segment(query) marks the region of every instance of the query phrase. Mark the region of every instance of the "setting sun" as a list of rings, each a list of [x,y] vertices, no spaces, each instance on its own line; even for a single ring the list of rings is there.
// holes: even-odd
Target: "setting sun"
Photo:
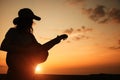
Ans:
[[[41,66],[39,65],[37,65],[35,69],[35,74],[40,74],[42,70]]]
[[[12,29],[16,28],[17,25],[13,23],[15,19],[19,17],[18,11],[23,8],[29,8],[33,11],[34,15],[41,17],[40,21],[33,20],[33,26],[31,26],[33,29],[33,34],[31,37],[31,33],[25,36],[24,33],[19,35],[21,36],[19,37],[16,35],[20,33],[18,32],[17,34],[11,33],[12,38],[9,39],[11,40],[5,39],[8,41],[3,48],[7,47],[6,48],[10,47],[9,49],[5,49],[5,50],[9,50],[10,48],[10,52],[14,52],[14,50],[19,52],[15,54],[16,56],[14,56],[8,52],[0,50],[0,74],[7,74],[9,66],[8,64],[7,66],[6,58],[8,58],[8,54],[13,60],[9,60],[7,59],[7,61],[15,61],[15,66],[20,65],[19,67],[22,68],[21,64],[22,64],[26,65],[23,59],[19,57],[23,57],[22,56],[17,56],[17,54],[20,55],[22,48],[23,52],[27,52],[27,49],[31,48],[25,56],[25,60],[29,59],[27,63],[31,65],[27,67],[34,68],[33,73],[36,74],[67,74],[65,75],[72,74],[81,74],[79,75],[89,74],[104,73],[115,74],[119,73],[120,75],[120,0],[34,0],[36,1],[30,0],[0,0],[0,48],[1,50],[1,45],[3,40],[8,36],[8,30],[12,28]],[[68,37],[65,41],[61,41],[48,51],[49,54],[45,62],[41,63],[41,62],[37,65],[31,64],[34,59],[30,60],[27,54],[31,54],[35,49],[34,50],[32,45],[34,41],[41,44],[41,46],[57,37],[58,36],[63,34],[67,34],[69,36]],[[34,37],[37,40],[32,40],[30,39]],[[17,63],[17,58],[18,60],[20,59],[20,62]],[[29,42],[30,46],[26,47]],[[11,47],[15,47],[12,45],[18,45],[14,48]],[[30,37],[29,40],[25,38],[29,37]],[[24,68],[26,69],[26,67],[22,67]],[[49,47],[51,46],[46,46]],[[11,57],[16,57],[14,58]]]

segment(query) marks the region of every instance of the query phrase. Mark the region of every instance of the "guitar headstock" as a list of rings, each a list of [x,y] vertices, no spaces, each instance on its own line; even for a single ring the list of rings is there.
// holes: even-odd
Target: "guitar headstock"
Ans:
[[[64,40],[68,38],[68,35],[67,34],[63,34],[57,37],[62,40],[63,39]]]

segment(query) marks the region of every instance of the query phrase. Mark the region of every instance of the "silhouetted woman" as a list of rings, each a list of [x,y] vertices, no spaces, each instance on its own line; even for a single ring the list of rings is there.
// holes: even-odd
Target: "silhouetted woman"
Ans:
[[[2,43],[0,49],[7,52],[6,62],[8,66],[7,76],[7,80],[33,80],[34,72],[35,68],[38,63],[42,63],[43,62],[47,59],[48,55],[48,50],[53,47],[53,46],[61,41],[61,39],[63,39],[67,38],[67,35],[58,36],[50,41],[42,45],[36,41],[36,40],[33,34],[33,30],[32,26],[33,22],[33,19],[37,20],[41,20],[41,18],[35,15],[34,14],[29,8],[22,8],[24,9],[20,9],[20,11],[18,13],[18,17],[16,17],[13,21],[14,25],[16,25],[16,27],[14,28],[10,28],[7,33],[6,32],[5,38]]]

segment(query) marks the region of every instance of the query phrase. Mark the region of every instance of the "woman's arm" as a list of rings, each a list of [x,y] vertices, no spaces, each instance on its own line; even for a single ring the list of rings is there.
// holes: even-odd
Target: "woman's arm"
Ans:
[[[57,44],[63,39],[64,41],[68,36],[65,34],[58,36],[55,38],[42,45],[43,47],[43,49],[47,50],[47,51]]]
[[[47,51],[60,42],[60,39],[56,37],[56,38],[53,39],[49,41],[42,45],[42,47],[44,50],[48,50]]]

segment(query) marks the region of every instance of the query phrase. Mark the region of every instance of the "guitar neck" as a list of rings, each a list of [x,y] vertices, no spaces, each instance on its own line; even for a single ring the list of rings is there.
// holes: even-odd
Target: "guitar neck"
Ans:
[[[48,51],[49,50],[58,43],[59,43],[61,39],[57,38],[55,38],[42,45],[44,47],[42,48]]]

